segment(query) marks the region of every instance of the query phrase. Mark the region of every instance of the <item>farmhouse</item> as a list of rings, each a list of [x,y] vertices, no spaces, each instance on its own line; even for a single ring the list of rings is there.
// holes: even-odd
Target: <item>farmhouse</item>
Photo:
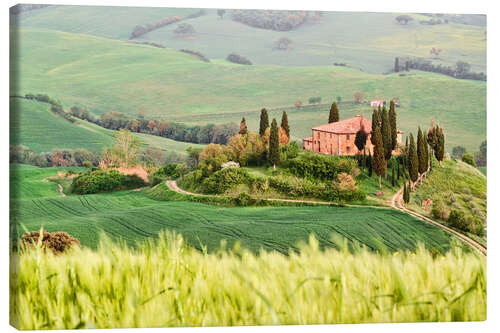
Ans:
[[[386,101],[378,100],[373,100],[372,102],[371,100],[370,106],[373,107],[380,107],[378,106],[383,107],[385,104],[386,106]]]
[[[322,125],[312,128],[312,136],[307,138],[303,139],[304,145],[304,149],[320,153],[332,155],[354,155],[361,153],[355,145],[355,140],[356,134],[362,126],[367,134],[368,134],[365,148],[367,155],[370,151],[373,155],[373,145],[371,142],[371,132],[372,124],[370,120],[364,119],[361,115],[357,115],[356,117],[332,123]],[[397,143],[401,145],[402,139],[402,132],[398,130],[397,133]]]

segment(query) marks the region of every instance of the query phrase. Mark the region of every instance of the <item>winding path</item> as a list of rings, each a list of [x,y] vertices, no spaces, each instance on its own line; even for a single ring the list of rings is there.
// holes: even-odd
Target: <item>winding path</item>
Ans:
[[[444,225],[418,213],[412,211],[406,208],[403,203],[402,193],[404,192],[402,187],[391,199],[391,207],[395,209],[410,215],[418,219],[436,226],[450,233],[478,251],[481,255],[486,257],[487,251],[485,247],[471,238]],[[165,184],[169,189],[178,193],[193,196],[209,196],[204,194],[189,192],[179,188],[175,180],[167,180]],[[321,205],[331,205],[331,203],[322,201],[313,201],[289,199],[268,198],[264,200],[273,201],[290,202],[305,203]],[[345,205],[351,207],[368,207],[381,209],[381,208],[385,209],[387,207],[358,205]]]
[[[434,225],[452,234],[478,251],[481,255],[486,257],[487,251],[485,247],[471,238],[457,231],[446,226],[427,217],[423,215],[410,210],[405,207],[403,203],[403,187],[391,198],[391,205],[393,208],[408,214],[423,221]]]

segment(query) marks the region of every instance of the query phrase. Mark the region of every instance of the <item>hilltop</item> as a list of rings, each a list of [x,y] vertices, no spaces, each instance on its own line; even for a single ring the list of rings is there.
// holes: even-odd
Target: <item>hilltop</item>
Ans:
[[[18,77],[11,89],[11,94],[44,93],[60,100],[65,106],[80,105],[99,115],[114,109],[135,117],[140,109],[146,110],[147,117],[196,124],[230,122],[238,122],[244,114],[251,128],[256,128],[260,108],[292,107],[289,117],[293,140],[310,135],[310,126],[325,123],[327,105],[309,112],[292,109],[297,99],[306,102],[311,96],[321,96],[325,102],[331,102],[339,95],[347,104],[341,108],[341,119],[360,113],[370,116],[372,110],[367,104],[354,105],[352,96],[358,91],[364,92],[366,99],[399,97],[402,103],[398,111],[400,128],[405,132],[435,118],[446,130],[448,148],[460,144],[473,151],[486,137],[486,82],[461,80],[437,74],[414,71],[409,73],[384,75],[366,73],[353,68],[328,66],[243,66],[216,59],[207,63],[181,52],[86,35],[35,29],[13,30],[12,34],[17,34],[19,44],[13,44],[12,54],[22,60],[22,65],[11,68],[11,75]]]

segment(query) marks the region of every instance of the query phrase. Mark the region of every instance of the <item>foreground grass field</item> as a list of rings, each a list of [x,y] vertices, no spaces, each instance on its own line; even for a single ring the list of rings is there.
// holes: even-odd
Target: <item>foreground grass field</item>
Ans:
[[[319,251],[318,241],[311,237],[308,246],[302,246],[299,253],[291,253],[287,256],[274,252],[260,252],[258,256],[243,250],[205,254],[185,245],[182,238],[164,234],[156,241],[147,241],[135,249],[104,242],[96,252],[89,249],[77,250],[56,257],[35,249],[12,259],[10,286],[11,300],[10,321],[13,326],[22,329],[120,328],[137,327],[303,324],[411,322],[424,321],[486,321],[486,259],[456,251],[437,257],[419,247],[416,253],[376,254],[363,249],[355,252],[331,250]]]
[[[350,102],[357,91],[364,92],[366,101],[377,98],[389,99],[396,96],[402,101],[397,115],[399,128],[407,133],[419,125],[424,126],[434,117],[445,130],[447,137],[446,143],[449,148],[461,144],[473,152],[486,137],[486,82],[460,80],[432,73],[412,72],[403,76],[396,74],[386,75],[365,73],[353,68],[326,66],[300,66],[292,67],[270,65],[248,66],[236,65],[223,60],[214,60],[208,64],[181,52],[85,35],[45,30],[25,29],[13,30],[12,55],[14,59],[22,59],[22,65],[11,67],[11,76],[18,78],[12,85],[11,94],[44,93],[60,100],[64,106],[81,105],[99,115],[114,109],[135,117],[142,108],[148,118],[161,118],[166,120],[200,124],[211,122],[239,122],[244,115],[250,130],[256,130],[260,108],[292,107],[298,99],[306,103],[309,97],[320,96],[329,104],[338,96]],[[311,127],[325,123],[328,116],[327,105],[323,108],[290,110],[289,117],[293,140],[309,136]],[[354,105],[340,107],[341,119],[364,113],[369,118],[372,110],[367,104]],[[271,116],[281,117],[281,112],[277,112]]]
[[[18,197],[12,197],[11,206],[12,237],[16,239],[27,230],[37,230],[42,227],[49,231],[65,231],[80,240],[83,245],[93,248],[97,247],[99,240],[96,236],[102,231],[115,240],[121,239],[130,245],[150,237],[155,238],[159,232],[168,229],[182,234],[188,243],[201,250],[205,245],[210,252],[216,250],[224,239],[230,249],[238,240],[241,246],[255,252],[262,248],[287,253],[289,249],[297,249],[298,242],[307,241],[310,234],[315,234],[319,241],[320,248],[336,247],[331,237],[345,237],[351,246],[357,243],[374,250],[384,247],[393,252],[406,249],[414,250],[419,242],[434,251],[447,252],[453,241],[446,232],[392,209],[360,207],[223,207],[184,201],[159,201],[148,196],[144,190],[80,196],[72,195],[61,197],[46,193],[56,189],[52,184],[35,181],[49,175],[47,168],[41,173],[35,167],[21,167],[21,174],[33,175],[21,177],[20,186],[25,188]],[[29,188],[44,187],[41,196],[36,198],[30,195]],[[22,179],[29,179],[29,186],[22,183]],[[57,174],[58,167],[52,173]]]
[[[20,144],[27,146],[35,153],[48,152],[55,148],[64,149],[84,148],[92,151],[101,152],[104,147],[114,144],[114,131],[106,129],[96,125],[76,118],[74,124],[50,112],[49,104],[18,98],[10,98],[10,142],[15,145]],[[139,139],[143,148],[156,148],[166,152],[185,153],[188,147],[202,148],[204,145],[176,141],[166,138],[140,133],[133,133]]]

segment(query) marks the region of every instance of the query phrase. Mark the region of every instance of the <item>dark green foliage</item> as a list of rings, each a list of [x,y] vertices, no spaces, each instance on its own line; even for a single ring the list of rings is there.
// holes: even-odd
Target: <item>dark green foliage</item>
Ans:
[[[250,60],[243,56],[233,52],[227,56],[226,60],[233,63],[244,65],[252,65],[252,63]]]
[[[285,132],[288,138],[290,139],[290,125],[289,127],[288,119],[286,111],[283,111],[281,123],[281,127]]]
[[[262,137],[264,135],[266,130],[269,126],[269,119],[267,110],[264,108],[261,110],[260,119],[259,133]]]
[[[419,161],[418,159],[417,150],[414,139],[413,134],[410,133],[410,141],[408,153],[408,163],[409,175],[412,182],[415,182],[418,178]]]
[[[391,132],[391,125],[389,121],[389,118],[388,113],[385,107],[384,107],[382,111],[382,120],[381,131],[384,150],[384,157],[387,162],[391,157],[393,148]]]
[[[269,148],[268,159],[270,163],[274,166],[275,166],[279,163],[280,159],[279,148],[279,134],[276,119],[273,118],[271,125],[270,135],[269,140]]]
[[[124,175],[115,170],[106,171],[102,170],[96,170],[81,174],[73,180],[71,187],[71,192],[77,194],[90,194],[137,188],[146,185],[143,179],[135,175]]]
[[[392,170],[392,175],[391,184],[393,188],[395,185],[395,167],[394,162],[391,168]]]
[[[376,127],[380,127],[381,125],[381,116],[379,110],[375,109],[374,108],[372,115],[372,129],[371,134],[372,132],[371,141],[373,145],[375,144],[375,140],[374,135]]]
[[[168,179],[175,179],[180,177],[180,175],[177,169],[177,167],[178,163],[171,163],[157,170],[149,176],[151,186],[152,185],[156,185],[159,183]]]
[[[472,166],[476,167],[475,160],[474,162],[474,157],[469,153],[465,153],[462,157],[462,161]]]
[[[371,151],[369,151],[369,154],[367,162],[368,166],[368,174],[371,179],[373,172],[373,162],[372,158]]]
[[[361,128],[356,134],[355,140],[355,144],[359,151],[362,151],[364,148],[366,144],[367,138],[368,136],[364,129],[365,128]]]
[[[444,157],[445,147],[445,141],[444,134],[441,130],[440,136],[439,134],[437,145],[435,155],[436,153],[436,159],[437,157],[438,161],[442,161]]]
[[[426,146],[420,126],[418,129],[417,140],[417,146],[418,166],[418,170],[419,174],[423,174],[427,169],[428,160],[425,151],[425,146]]]
[[[329,121],[327,122],[331,123],[338,122],[339,120],[339,111],[336,102],[333,102],[330,110],[329,117]]]
[[[355,168],[357,167],[357,163],[354,159],[347,157],[323,155],[306,152],[298,157],[293,159],[289,160],[287,166],[289,171],[296,176],[312,179],[330,181],[336,179],[337,174],[344,172],[349,173]]]
[[[221,194],[225,192],[233,187],[238,185],[247,183],[250,178],[250,176],[246,170],[241,168],[227,168],[215,172],[209,177],[204,180],[201,185],[201,189],[206,193]]]
[[[384,150],[381,131],[380,127],[376,127],[374,137],[375,144],[374,149],[373,161],[373,165],[375,172],[379,178],[379,187],[381,187],[380,180],[380,176],[386,171],[387,165],[384,156]]]
[[[395,104],[393,100],[390,101],[389,117],[389,121],[391,130],[391,134],[392,150],[395,150],[397,145],[397,120],[395,108]]]
[[[400,162],[398,158],[397,163],[397,179],[399,182],[401,174],[400,166]]]
[[[459,210],[452,210],[449,216],[447,221],[449,225],[460,230],[468,231],[468,227],[466,221],[465,213],[463,211]]]

